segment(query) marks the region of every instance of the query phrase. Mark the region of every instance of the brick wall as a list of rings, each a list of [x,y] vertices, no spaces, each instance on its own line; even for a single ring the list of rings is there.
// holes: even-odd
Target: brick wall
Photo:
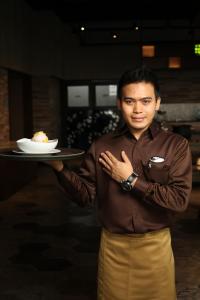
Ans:
[[[199,70],[185,70],[179,69],[181,70],[169,70],[157,71],[157,74],[160,79],[161,90],[162,102],[165,103],[187,103],[185,102],[192,103],[199,103],[200,101],[200,74]]]
[[[59,80],[53,78],[43,77],[33,77],[32,82],[32,90],[33,112],[33,124],[34,132],[42,130],[46,132],[46,133],[50,139],[60,138],[60,87]]]
[[[9,115],[8,93],[8,73],[6,70],[2,69],[0,69],[0,130],[0,141],[9,141],[10,136]]]
[[[46,132],[50,139],[56,138],[60,138],[60,126],[61,122],[60,117],[60,83],[58,79],[46,77],[32,77],[32,87],[33,109],[33,125],[34,131],[44,130]],[[0,69],[0,129],[0,142],[6,142],[10,140],[10,133],[9,114],[8,91],[8,72],[4,69]]]

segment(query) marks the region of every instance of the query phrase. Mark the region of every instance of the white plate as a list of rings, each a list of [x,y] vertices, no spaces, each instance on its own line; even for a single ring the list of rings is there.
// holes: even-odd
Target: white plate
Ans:
[[[19,154],[34,155],[42,155],[51,154],[55,154],[60,152],[62,151],[58,149],[54,149],[48,152],[41,152],[37,153],[33,152],[35,153],[26,152],[19,150],[12,150],[12,152]]]

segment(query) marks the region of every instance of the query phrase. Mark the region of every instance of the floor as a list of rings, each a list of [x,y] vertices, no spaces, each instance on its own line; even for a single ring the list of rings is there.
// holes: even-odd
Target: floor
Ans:
[[[100,227],[97,220],[95,209],[91,208],[80,208],[68,200],[56,181],[54,173],[47,166],[42,166],[37,177],[33,181],[7,200],[0,202],[0,233],[1,239],[0,258],[0,300],[96,300],[96,277]],[[179,216],[172,231],[174,252],[176,262],[177,300],[200,300],[200,222],[197,209],[190,208],[187,212]]]

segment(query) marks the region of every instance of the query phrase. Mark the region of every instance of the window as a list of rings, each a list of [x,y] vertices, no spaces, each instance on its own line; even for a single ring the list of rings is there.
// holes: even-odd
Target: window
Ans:
[[[181,68],[181,58],[179,57],[169,57],[168,66],[170,68]]]
[[[117,89],[117,85],[96,85],[95,89],[96,97],[96,106],[116,106]]]
[[[88,107],[89,105],[89,86],[85,85],[86,86],[82,85],[83,86],[68,86],[67,88],[68,106],[71,107]]]
[[[142,56],[145,57],[155,57],[155,46],[153,45],[143,45],[142,48]]]

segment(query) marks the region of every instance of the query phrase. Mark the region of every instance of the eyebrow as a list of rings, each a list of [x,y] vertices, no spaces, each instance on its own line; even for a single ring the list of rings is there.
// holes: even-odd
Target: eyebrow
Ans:
[[[136,98],[128,97],[122,97],[123,100],[136,100],[138,99],[134,99]],[[143,97],[139,99],[138,100],[151,100],[154,98],[150,97]]]

